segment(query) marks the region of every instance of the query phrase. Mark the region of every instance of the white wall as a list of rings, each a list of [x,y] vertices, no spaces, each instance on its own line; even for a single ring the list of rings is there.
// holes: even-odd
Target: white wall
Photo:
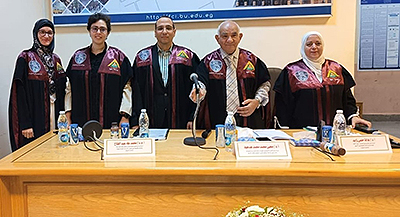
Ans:
[[[301,57],[299,52],[302,35],[309,31],[314,30],[321,32],[326,42],[325,55],[330,58],[336,59],[353,72],[354,64],[355,31],[356,11],[356,1],[340,0],[335,0],[333,4],[333,16],[328,18],[298,18],[284,19],[250,20],[238,21],[244,36],[240,45],[241,47],[246,48],[252,51],[265,61],[268,66],[276,66],[283,67],[289,62],[293,61]],[[191,23],[176,23],[177,33],[175,39],[175,43],[189,47],[198,54],[200,58],[218,46],[213,37],[220,22],[193,22]],[[119,47],[132,59],[138,50],[144,47],[155,43],[153,24],[142,24],[138,25],[114,25],[108,40],[109,44]],[[79,26],[77,27],[57,27],[57,32],[56,49],[66,65],[75,49],[86,46],[91,42],[85,26]]]
[[[300,58],[299,51],[301,38],[304,33],[313,30],[320,31],[326,41],[325,56],[336,60],[343,64],[350,72],[354,70],[355,41],[356,1],[352,0],[334,0],[332,10],[333,16],[329,18],[299,18],[238,21],[244,35],[240,46],[251,50],[263,60],[269,66],[275,66],[282,67],[288,63]],[[48,8],[44,9],[50,0],[18,0],[8,1],[2,0],[0,4],[2,9],[3,30],[0,39],[2,50],[0,60],[0,67],[2,75],[0,90],[0,124],[0,142],[0,157],[9,152],[8,125],[7,112],[10,83],[16,57],[21,50],[32,46],[32,28],[35,21],[49,13]],[[199,22],[197,23],[177,23],[177,34],[175,38],[175,43],[189,47],[201,57],[218,47],[214,37],[219,22]],[[155,42],[153,31],[153,24],[123,25],[114,26],[108,40],[109,44],[119,47],[132,59],[138,50]],[[59,54],[63,61],[64,66],[67,66],[70,57],[75,50],[90,43],[90,39],[84,26],[78,27],[56,27],[56,48],[55,52]]]
[[[3,23],[0,38],[1,51],[0,54],[0,121],[0,158],[4,156],[10,152],[10,149],[8,133],[8,110],[9,92],[16,59],[17,56],[23,49],[31,47],[33,39],[32,34],[33,24],[37,19],[42,18],[45,14],[44,0],[11,0],[13,1],[5,0],[1,0],[0,5],[1,10],[0,19]]]

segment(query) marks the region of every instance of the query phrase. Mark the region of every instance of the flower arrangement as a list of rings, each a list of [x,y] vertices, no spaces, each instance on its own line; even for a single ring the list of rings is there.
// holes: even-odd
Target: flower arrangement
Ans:
[[[267,207],[263,208],[257,205],[252,205],[254,206],[244,206],[236,210],[231,211],[225,216],[228,217],[303,217],[303,215],[301,214],[292,213],[288,213],[284,210],[282,208],[276,207]]]

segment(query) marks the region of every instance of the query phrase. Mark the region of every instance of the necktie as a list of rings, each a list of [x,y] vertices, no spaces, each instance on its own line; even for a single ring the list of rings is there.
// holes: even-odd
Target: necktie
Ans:
[[[237,109],[238,106],[239,108],[239,101],[237,84],[236,67],[233,60],[233,55],[232,57],[231,55],[226,57],[228,63],[226,77],[226,97],[227,95],[226,108],[227,112],[232,111],[230,112],[236,113]]]

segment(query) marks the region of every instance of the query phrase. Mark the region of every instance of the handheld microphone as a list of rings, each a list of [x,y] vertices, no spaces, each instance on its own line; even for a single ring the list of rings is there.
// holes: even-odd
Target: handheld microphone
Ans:
[[[196,90],[200,89],[199,88],[198,75],[196,73],[192,73],[190,76],[190,80],[194,82],[195,84]]]

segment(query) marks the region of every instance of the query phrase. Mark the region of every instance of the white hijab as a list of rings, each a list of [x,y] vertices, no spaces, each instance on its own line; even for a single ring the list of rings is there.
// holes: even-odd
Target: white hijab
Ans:
[[[322,44],[322,48],[324,48],[324,42],[322,36],[319,32],[314,31],[310,31],[303,36],[302,41],[301,48],[300,52],[304,63],[312,70],[320,82],[322,82],[322,74],[321,70],[322,66],[325,61],[325,58],[322,52],[321,56],[316,60],[311,60],[306,56],[305,52],[305,48],[307,40],[309,36],[314,35],[318,36]]]

